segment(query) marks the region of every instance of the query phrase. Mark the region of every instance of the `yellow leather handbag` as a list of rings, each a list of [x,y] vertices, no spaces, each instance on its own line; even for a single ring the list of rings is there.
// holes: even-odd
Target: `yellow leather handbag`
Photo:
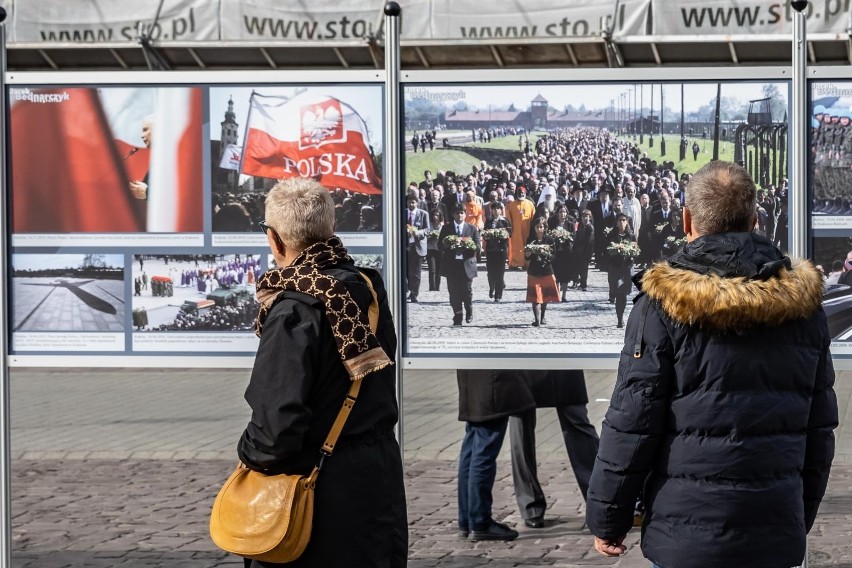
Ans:
[[[222,487],[215,500],[210,520],[210,534],[214,543],[223,550],[251,559],[275,563],[286,563],[297,559],[304,551],[309,541],[312,527],[314,492],[317,478],[326,457],[332,454],[338,438],[359,394],[362,378],[352,381],[341,408],[322,447],[319,463],[308,476],[283,474],[269,475],[252,470],[240,463]],[[369,311],[371,328],[375,334],[378,321],[378,302],[370,281],[364,277],[373,295],[373,300]]]
[[[314,492],[317,478],[325,458],[331,455],[340,433],[357,398],[361,383],[360,379],[353,381],[340,411],[322,448],[320,462],[308,476],[283,474],[269,475],[252,470],[240,463],[222,487],[215,500],[210,520],[210,534],[214,543],[223,550],[248,558],[275,563],[291,562],[302,554],[310,538],[313,514]]]

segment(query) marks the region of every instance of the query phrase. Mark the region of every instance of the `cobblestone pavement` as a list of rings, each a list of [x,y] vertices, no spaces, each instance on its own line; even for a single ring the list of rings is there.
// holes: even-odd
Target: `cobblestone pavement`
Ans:
[[[216,550],[207,537],[207,519],[216,491],[235,463],[234,444],[249,415],[241,397],[248,375],[248,370],[30,370],[12,372],[12,462],[13,566],[22,568],[109,567],[240,567],[240,561]],[[405,442],[405,474],[409,507],[411,567],[505,567],[554,566],[563,568],[606,565],[620,568],[649,567],[639,551],[637,530],[628,537],[629,553],[620,559],[605,559],[591,550],[591,536],[583,527],[583,503],[567,461],[554,412],[539,410],[537,441],[540,477],[549,501],[548,526],[538,530],[524,528],[514,502],[507,446],[500,455],[494,494],[494,517],[519,527],[522,536],[514,543],[470,543],[456,537],[456,461],[462,425],[456,419],[454,372],[408,371],[404,376]],[[837,433],[838,452],[827,495],[810,538],[810,567],[852,567],[852,466],[850,437],[844,434],[852,394],[852,372],[839,375],[838,388],[842,424]],[[614,378],[613,371],[587,372],[590,420],[599,425]]]

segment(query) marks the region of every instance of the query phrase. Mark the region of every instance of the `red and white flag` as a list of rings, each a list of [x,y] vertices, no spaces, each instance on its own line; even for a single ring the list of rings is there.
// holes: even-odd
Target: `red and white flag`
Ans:
[[[334,97],[303,94],[295,97],[269,96],[253,93],[250,100],[250,108],[243,155],[242,173],[266,178],[283,179],[298,177],[312,177],[329,189],[341,188],[367,194],[382,194],[382,182],[374,167],[368,132],[365,122],[354,108]]]
[[[147,176],[150,164],[150,152],[143,139],[143,129],[152,122],[155,105],[155,89],[145,88],[99,88],[99,95],[112,131],[115,144],[129,179],[133,181],[141,181]]]
[[[242,154],[242,147],[234,144],[227,144],[220,160],[219,167],[223,169],[234,170],[239,170],[239,166]]]
[[[97,90],[89,88],[30,89],[11,89],[12,107],[10,111],[13,233],[144,232],[144,222],[128,189],[129,181],[122,154],[117,149],[114,136]]]
[[[202,218],[202,152],[201,119],[202,93],[200,88],[180,88],[169,87],[157,89],[156,109],[154,114],[151,148],[151,164],[147,197],[147,230],[151,232],[199,232],[203,231]]]

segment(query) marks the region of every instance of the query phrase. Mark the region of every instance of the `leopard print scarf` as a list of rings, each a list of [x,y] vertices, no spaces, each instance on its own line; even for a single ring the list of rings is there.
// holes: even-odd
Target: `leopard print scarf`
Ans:
[[[255,324],[256,335],[261,336],[265,320],[279,295],[287,290],[300,292],[315,297],[323,303],[326,315],[333,331],[339,354],[352,380],[360,379],[393,363],[384,351],[371,328],[371,321],[378,322],[378,305],[373,301],[368,314],[362,311],[342,282],[320,271],[344,261],[353,262],[345,247],[336,235],[328,239],[309,246],[288,267],[269,269],[256,282],[257,298],[261,305]]]

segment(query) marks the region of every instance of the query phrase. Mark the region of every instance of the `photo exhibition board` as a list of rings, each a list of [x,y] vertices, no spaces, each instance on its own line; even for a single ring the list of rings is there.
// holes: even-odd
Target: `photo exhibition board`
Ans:
[[[852,112],[852,76],[847,69],[814,70],[815,77],[809,84],[809,116],[810,120],[808,170],[811,240],[810,258],[824,271],[826,284],[823,305],[827,316],[829,332],[832,339],[832,353],[836,366],[839,360],[852,361],[852,203]]]
[[[428,222],[422,228],[416,215],[407,212],[404,232],[405,356],[408,367],[475,368],[496,360],[510,366],[529,364],[548,367],[567,359],[586,368],[614,367],[626,341],[624,329],[637,288],[630,280],[646,265],[672,255],[685,244],[680,214],[690,175],[712,159],[735,161],[746,167],[760,188],[761,218],[758,229],[785,250],[788,237],[787,203],[789,161],[789,82],[776,72],[764,79],[707,77],[685,80],[645,78],[646,73],[633,73],[634,79],[617,81],[463,81],[435,80],[417,82],[418,74],[403,88],[402,142],[404,191],[419,198],[408,207],[423,208]],[[635,247],[614,246],[616,212],[628,215],[628,232]],[[458,232],[466,224],[478,228],[476,235]],[[537,218],[544,217],[542,235],[534,233]],[[628,294],[621,318],[618,295]],[[546,259],[538,258],[540,243],[547,245]]]
[[[190,367],[225,358],[237,365],[250,365],[257,343],[253,325],[258,306],[254,286],[259,275],[273,266],[266,239],[258,224],[263,218],[265,195],[277,181],[291,177],[312,177],[328,188],[336,204],[338,233],[358,265],[383,269],[385,256],[382,169],[384,84],[376,73],[321,73],[277,74],[273,84],[262,74],[217,74],[213,84],[207,74],[188,74],[180,85],[164,74],[91,74],[84,85],[72,74],[16,74],[7,85],[9,161],[10,244],[10,363],[21,366],[63,361],[88,365],[145,365],[155,361]]]

